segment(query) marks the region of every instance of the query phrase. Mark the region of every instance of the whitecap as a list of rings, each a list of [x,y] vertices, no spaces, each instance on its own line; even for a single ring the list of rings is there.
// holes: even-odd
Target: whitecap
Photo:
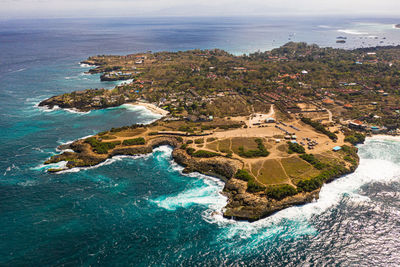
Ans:
[[[135,79],[127,79],[129,80],[120,81],[116,84],[118,85],[124,85],[132,83],[134,80]]]
[[[365,35],[369,34],[367,32],[363,32],[352,29],[338,29],[340,30],[336,30],[339,32],[353,35]]]
[[[78,172],[82,170],[86,170],[95,169],[104,166],[109,165],[115,162],[120,161],[124,159],[132,159],[147,158],[152,155],[150,154],[152,153],[148,154],[138,155],[131,156],[127,155],[123,155],[115,156],[106,160],[105,161],[94,166],[86,167],[76,167],[69,169],[63,170],[56,173],[57,174],[69,173],[73,173]]]
[[[85,68],[95,67],[93,66],[95,65],[91,65],[83,63],[79,63],[80,67]]]

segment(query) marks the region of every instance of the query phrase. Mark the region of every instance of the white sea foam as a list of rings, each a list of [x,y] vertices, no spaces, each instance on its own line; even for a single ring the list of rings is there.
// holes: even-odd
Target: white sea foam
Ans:
[[[127,79],[129,80],[120,81],[116,84],[118,85],[122,85],[129,84],[133,82],[133,79]]]
[[[69,169],[64,170],[59,172],[57,172],[57,174],[70,173],[78,172],[82,170],[86,170],[95,169],[104,166],[109,165],[115,162],[120,161],[124,159],[132,159],[147,158],[152,155],[151,154],[150,152],[150,154],[146,154],[140,155],[131,156],[125,155],[115,156],[109,159],[105,160],[105,161],[94,166],[86,167],[77,167]]]
[[[82,63],[78,63],[80,64],[80,67],[85,68],[89,68],[94,66],[91,65]]]
[[[366,35],[369,33],[365,32],[364,32],[352,29],[338,29],[340,30],[336,30],[339,32],[348,34],[353,35]]]
[[[88,111],[86,112],[80,111],[74,108],[63,108],[61,109],[71,113],[83,115],[88,114],[92,111]]]
[[[51,112],[61,110],[63,110],[71,113],[83,115],[88,114],[92,111],[83,112],[78,110],[77,110],[73,108],[61,108],[57,105],[54,105],[53,108],[49,108],[48,106],[39,106],[40,101],[33,106],[36,107],[43,112]]]
[[[252,223],[246,222],[240,222],[223,218],[221,211],[226,204],[226,197],[220,194],[224,184],[218,179],[199,174],[184,174],[190,176],[195,176],[203,179],[207,185],[206,187],[194,188],[189,189],[176,195],[168,196],[157,199],[153,201],[159,206],[169,210],[174,210],[178,208],[186,208],[192,205],[197,204],[208,206],[208,209],[204,213],[204,219],[211,223],[216,223],[226,230],[222,238],[229,238],[236,236],[243,238],[247,238],[255,234],[259,235],[256,240],[265,238],[281,230],[279,225],[283,221],[295,221],[297,225],[295,231],[302,234],[311,234],[315,233],[315,229],[308,224],[308,220],[314,216],[322,213],[335,206],[345,197],[350,201],[356,203],[367,202],[371,200],[368,197],[358,194],[358,190],[365,184],[378,182],[381,183],[388,183],[396,181],[400,181],[400,165],[392,161],[390,156],[385,154],[392,153],[386,149],[382,151],[375,151],[377,158],[371,159],[361,157],[360,165],[354,173],[347,175],[328,184],[324,185],[321,189],[319,199],[311,203],[301,206],[292,207],[281,211],[272,216]],[[386,136],[376,136],[378,137],[368,138],[366,143],[363,148],[365,150],[372,149],[373,144],[371,142],[379,140],[383,142],[388,140],[399,141],[399,138],[395,138]],[[182,171],[183,168],[174,163],[171,167],[175,171]]]
[[[54,169],[62,169],[66,168],[66,166],[67,162],[65,161],[60,161],[62,162],[47,164],[41,164],[35,167],[29,169],[39,171],[43,170]]]
[[[255,234],[259,235],[257,240],[272,233],[281,222],[286,220],[295,221],[301,225],[303,230],[295,229],[303,234],[313,233],[314,229],[308,224],[308,220],[314,216],[322,213],[337,205],[345,196],[348,201],[356,203],[367,202],[371,200],[366,196],[358,194],[358,191],[363,185],[371,183],[388,183],[400,181],[400,163],[391,161],[392,157],[390,154],[394,151],[387,150],[387,148],[383,148],[382,151],[373,151],[377,158],[371,159],[361,158],[360,164],[357,170],[353,173],[343,177],[323,186],[320,192],[319,199],[311,203],[301,206],[292,207],[281,211],[267,218],[252,223],[244,222],[238,222],[215,216],[208,218],[208,221],[219,224],[222,227],[226,228],[223,238],[230,238],[233,236],[238,236],[243,238],[247,238]],[[387,136],[368,138],[366,143],[362,149],[369,150],[373,146],[372,142],[379,140],[383,142],[387,141]],[[398,145],[400,140],[396,139]],[[265,231],[260,233],[260,230],[267,230]]]
[[[48,106],[38,106],[39,103],[35,104],[35,107],[40,108],[38,109],[44,112],[52,112],[57,110],[61,110],[61,108],[57,105],[53,106],[53,108],[49,108]]]
[[[15,166],[15,164],[10,165],[12,166],[7,167],[4,173],[3,172],[3,176],[6,176],[7,173],[15,169],[18,169],[19,171],[19,167]]]

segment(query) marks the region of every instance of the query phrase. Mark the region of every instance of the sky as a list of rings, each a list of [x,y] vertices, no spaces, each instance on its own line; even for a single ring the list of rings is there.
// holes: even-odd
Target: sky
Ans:
[[[358,17],[365,16],[396,17],[400,17],[400,0],[0,0],[0,19],[23,18],[43,18],[66,17],[101,17],[142,16],[248,16],[252,15],[259,16],[300,16],[349,15]]]

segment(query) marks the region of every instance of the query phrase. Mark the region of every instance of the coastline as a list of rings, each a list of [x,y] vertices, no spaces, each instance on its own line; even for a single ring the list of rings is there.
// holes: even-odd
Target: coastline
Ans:
[[[168,115],[169,113],[169,112],[160,108],[155,105],[150,103],[140,102],[135,102],[131,103],[127,103],[124,105],[142,106],[144,107],[153,113],[157,115],[161,115],[163,117]]]
[[[390,135],[378,134],[379,135],[375,135],[366,137],[366,140],[382,140],[399,141],[400,143],[400,136],[394,136]]]

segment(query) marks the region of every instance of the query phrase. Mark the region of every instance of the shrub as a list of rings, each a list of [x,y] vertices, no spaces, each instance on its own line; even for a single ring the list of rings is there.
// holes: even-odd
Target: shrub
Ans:
[[[217,156],[222,156],[219,153],[213,152],[203,150],[199,150],[191,154],[192,156],[202,158],[209,158]]]
[[[122,144],[125,146],[140,145],[144,145],[145,143],[145,139],[143,137],[139,137],[139,138],[130,139],[124,140]]]
[[[202,131],[206,130],[215,129],[215,127],[210,125],[203,125],[201,126],[201,130],[204,130]]]
[[[235,173],[235,178],[245,181],[247,181],[247,191],[252,193],[259,192],[265,190],[265,187],[257,183],[252,175],[248,173],[249,172],[243,169],[242,170],[238,170],[236,174]]]
[[[313,191],[319,188],[323,185],[323,183],[338,177],[348,172],[348,170],[344,167],[340,165],[336,165],[324,171],[318,175],[312,178],[304,180],[299,181],[297,185],[298,189],[302,191],[309,192]]]
[[[335,141],[338,139],[336,134],[328,130],[321,124],[308,118],[302,117],[301,120],[302,122],[307,124],[311,126],[316,130],[326,135],[331,139]]]
[[[291,196],[297,194],[297,191],[293,186],[286,184],[282,185],[281,185],[269,187],[268,188],[266,192],[267,196],[270,198],[278,200],[281,200],[289,196]]]
[[[203,144],[204,142],[204,138],[198,138],[200,139],[195,139],[194,143],[195,141],[195,144]]]
[[[158,135],[158,132],[157,131],[154,131],[149,133],[147,134],[151,136],[154,135]]]
[[[242,169],[243,170],[238,170],[236,174],[235,173],[235,178],[245,181],[250,181],[248,180],[254,179],[252,175],[249,174],[246,170]]]
[[[351,135],[345,136],[347,137],[343,140],[346,142],[348,142],[354,145],[361,144],[359,143],[364,143],[365,139],[365,136],[363,134],[356,132]]]
[[[107,154],[109,149],[111,149],[115,148],[116,145],[120,145],[121,143],[120,141],[108,142],[101,142],[94,137],[90,137],[84,140],[86,141],[83,142],[90,144],[91,148],[92,146],[93,151],[99,154]]]
[[[193,140],[187,140],[186,144],[192,144],[193,142]]]
[[[193,130],[190,126],[184,125],[185,126],[180,126],[178,129],[178,131],[193,133],[194,132],[194,128]]]
[[[259,184],[254,180],[249,180],[247,184],[247,191],[251,193],[253,193],[263,191],[265,190],[265,186],[263,186]]]
[[[357,163],[357,161],[353,158],[350,156],[346,155],[344,158],[345,161],[349,162],[353,165],[356,165]]]
[[[187,144],[182,144],[180,148],[184,150],[187,148]]]
[[[305,151],[304,147],[297,143],[288,142],[289,147],[288,149],[288,153],[290,154],[295,153],[304,154],[305,152]]]
[[[300,159],[301,158],[309,163],[314,167],[319,170],[321,170],[326,167],[326,165],[320,161],[312,154],[304,154],[300,155]]]
[[[190,147],[189,146],[186,150],[187,154],[192,155],[195,151],[195,149]]]
[[[257,144],[257,150],[252,150],[244,151],[244,149],[243,147],[239,147],[239,156],[247,158],[261,157],[265,157],[269,155],[269,153],[263,144],[263,143],[262,139],[258,139],[260,138],[254,140]]]

